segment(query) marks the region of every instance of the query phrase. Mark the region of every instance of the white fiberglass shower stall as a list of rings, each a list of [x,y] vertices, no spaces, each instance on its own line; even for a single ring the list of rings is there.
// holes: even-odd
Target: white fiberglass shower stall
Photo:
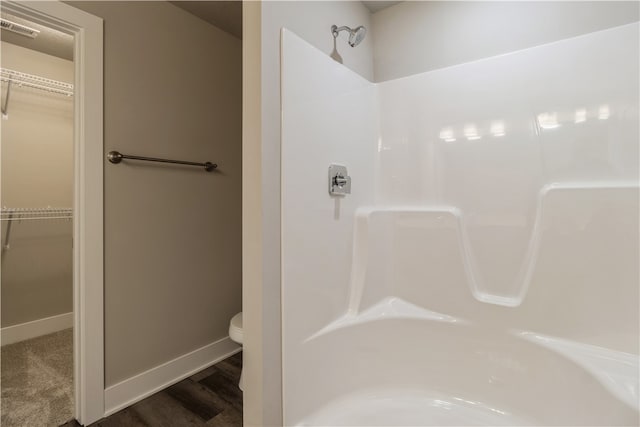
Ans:
[[[284,425],[637,425],[639,421],[638,394],[638,267],[639,25],[634,23],[459,65],[374,84],[325,55],[289,30],[282,30],[282,240],[283,397]],[[330,164],[345,165],[351,178],[351,194],[337,197],[329,195],[327,169]]]

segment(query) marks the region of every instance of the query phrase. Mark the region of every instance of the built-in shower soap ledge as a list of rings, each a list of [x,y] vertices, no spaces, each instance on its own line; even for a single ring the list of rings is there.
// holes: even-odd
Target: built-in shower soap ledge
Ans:
[[[400,319],[429,321],[453,324],[467,324],[465,320],[452,316],[433,311],[417,306],[397,297],[388,297],[381,300],[373,306],[359,313],[348,312],[343,316],[328,325],[304,341],[307,342],[311,341],[319,337],[340,329],[360,324],[382,320],[387,320]]]

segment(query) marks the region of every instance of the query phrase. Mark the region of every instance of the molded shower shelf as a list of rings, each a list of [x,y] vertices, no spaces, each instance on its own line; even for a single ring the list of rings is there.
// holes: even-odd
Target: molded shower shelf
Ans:
[[[382,300],[377,304],[360,313],[348,313],[339,319],[326,326],[315,334],[308,338],[305,342],[311,341],[321,336],[342,328],[345,328],[359,324],[364,323],[381,320],[396,319],[410,319],[449,323],[465,324],[465,320],[428,310],[424,308],[417,306],[395,297],[390,297]]]
[[[456,206],[412,207],[397,206],[367,207],[359,208],[355,215],[353,263],[352,267],[350,312],[359,311],[363,295],[367,290],[365,284],[369,264],[383,263],[383,259],[376,259],[370,246],[394,244],[394,252],[388,254],[384,261],[395,258],[410,258],[413,252],[448,244],[437,239],[444,237],[425,238],[438,233],[432,230],[443,229],[456,230],[445,237],[449,245],[454,245],[467,281],[466,286],[475,299],[481,302],[508,307],[518,307],[523,303],[535,274],[543,239],[548,247],[563,236],[545,235],[545,231],[554,227],[553,223],[562,220],[562,224],[569,230],[601,227],[601,223],[618,220],[625,221],[639,209],[636,195],[640,188],[637,183],[625,181],[620,182],[552,183],[543,187],[538,194],[533,224],[531,228],[525,256],[522,260],[519,276],[514,279],[511,294],[501,294],[492,291],[491,285],[481,277],[481,265],[469,234],[470,225],[464,212]],[[402,228],[421,231],[425,237],[422,242],[408,244],[406,239],[399,243]],[[593,239],[593,246],[603,242]],[[625,209],[614,209],[618,204]],[[555,197],[556,193],[561,193],[562,197]],[[606,234],[601,237],[606,240]]]

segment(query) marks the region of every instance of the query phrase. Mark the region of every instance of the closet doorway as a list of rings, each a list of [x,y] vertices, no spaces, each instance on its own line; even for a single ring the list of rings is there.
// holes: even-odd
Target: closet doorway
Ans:
[[[3,11],[2,16],[0,68],[2,84],[0,215],[2,228],[0,292],[1,296],[1,424],[6,427],[60,425],[72,419],[74,414],[73,361],[73,154],[74,36],[69,35]]]
[[[103,269],[103,249],[102,20],[61,2],[23,2],[3,1],[0,61],[1,74],[0,163],[0,213],[2,258],[0,268],[1,426],[59,425],[73,419],[88,424],[104,416]]]

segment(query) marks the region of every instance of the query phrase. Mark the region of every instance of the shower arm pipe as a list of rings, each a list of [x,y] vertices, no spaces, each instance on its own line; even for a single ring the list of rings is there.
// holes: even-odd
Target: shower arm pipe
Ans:
[[[350,27],[346,26],[337,27],[336,25],[333,25],[331,29],[334,37],[338,37],[339,32],[345,30],[346,30],[350,32],[353,30]]]

